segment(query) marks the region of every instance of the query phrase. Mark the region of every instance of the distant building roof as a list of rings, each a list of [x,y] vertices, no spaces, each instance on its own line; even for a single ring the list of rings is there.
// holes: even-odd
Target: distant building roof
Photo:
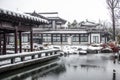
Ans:
[[[39,14],[34,11],[33,13],[24,13],[26,14],[30,14],[28,15],[35,16],[40,18],[47,19],[47,20],[49,19]]]
[[[57,24],[65,24],[66,22],[67,21],[59,17],[48,17],[48,20],[52,21],[55,20]]]
[[[58,12],[40,12],[42,13],[37,13],[39,14],[46,17],[58,17]]]
[[[87,20],[85,21],[87,22],[83,21],[81,22],[81,26],[94,27],[98,26],[99,25],[93,22],[91,22]]]
[[[39,17],[45,19],[47,19],[51,24],[51,21],[55,20],[56,22],[56,24],[65,24],[66,22],[67,21],[59,17],[58,16],[58,12],[48,12],[36,13],[35,11],[32,13],[27,13],[25,14],[29,14],[33,16]]]
[[[44,16],[48,18],[49,21],[51,21],[55,20],[57,24],[65,24],[67,21],[66,20],[61,18],[58,16],[58,12],[42,12],[44,13],[39,13],[39,14]]]

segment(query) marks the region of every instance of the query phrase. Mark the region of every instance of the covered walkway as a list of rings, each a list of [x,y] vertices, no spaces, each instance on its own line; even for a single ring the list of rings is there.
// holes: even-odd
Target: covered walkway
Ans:
[[[11,33],[15,34],[14,35],[14,52],[17,53],[18,53],[18,50],[21,54],[22,52],[22,32],[30,31],[30,51],[33,51],[33,38],[32,40],[33,36],[33,32],[32,29],[33,27],[37,27],[42,24],[42,25],[44,24],[48,24],[48,21],[45,19],[40,18],[27,15],[23,14],[21,14],[14,12],[6,10],[0,9],[0,55],[5,55],[7,50],[6,46],[7,44],[8,38],[9,40],[8,35]],[[19,42],[18,44],[18,40],[19,38]],[[19,50],[18,48],[19,45]]]

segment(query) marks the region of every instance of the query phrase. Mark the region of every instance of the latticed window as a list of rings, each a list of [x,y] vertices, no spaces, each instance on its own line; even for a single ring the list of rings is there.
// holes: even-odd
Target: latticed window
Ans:
[[[60,34],[53,34],[53,42],[60,42]]]
[[[74,36],[73,34],[72,41],[75,42],[79,42],[79,36],[80,35],[76,34]]]
[[[63,35],[62,36],[62,40],[63,42],[67,42],[68,38],[70,35],[65,34]]]
[[[88,34],[81,34],[80,37],[80,41],[83,42],[88,42]]]
[[[43,34],[43,38],[44,42],[50,42],[51,40],[51,34]]]

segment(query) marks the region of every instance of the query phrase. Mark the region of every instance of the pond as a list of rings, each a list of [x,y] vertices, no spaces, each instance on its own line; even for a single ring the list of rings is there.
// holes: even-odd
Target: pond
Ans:
[[[97,54],[79,55],[76,54],[72,55],[68,55],[60,57],[59,59],[44,63],[45,64],[39,64],[31,66],[17,70],[12,71],[10,72],[4,73],[0,75],[1,79],[2,80],[120,80],[120,61],[117,59],[111,57],[111,54]]]

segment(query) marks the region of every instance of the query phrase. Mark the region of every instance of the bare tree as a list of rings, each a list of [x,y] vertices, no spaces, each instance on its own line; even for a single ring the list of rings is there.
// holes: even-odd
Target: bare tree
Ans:
[[[108,6],[108,7],[110,10],[112,21],[113,33],[113,40],[115,40],[115,10],[118,6],[119,4],[119,0],[106,0],[106,2]]]

